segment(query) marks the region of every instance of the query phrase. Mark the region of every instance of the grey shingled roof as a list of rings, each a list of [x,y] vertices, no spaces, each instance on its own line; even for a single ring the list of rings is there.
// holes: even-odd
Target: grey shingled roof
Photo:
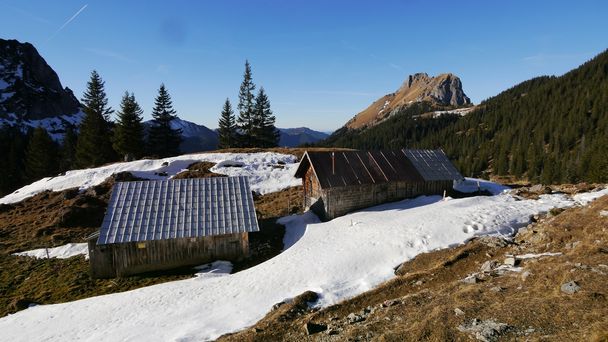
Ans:
[[[216,177],[210,178],[155,181],[118,182],[114,187],[100,231],[98,244],[105,244],[164,239],[198,237],[259,231],[251,190],[246,177]]]
[[[405,154],[419,173],[423,177],[425,181],[446,180],[460,180],[464,178],[462,176],[450,161],[442,150],[426,150],[404,149]]]

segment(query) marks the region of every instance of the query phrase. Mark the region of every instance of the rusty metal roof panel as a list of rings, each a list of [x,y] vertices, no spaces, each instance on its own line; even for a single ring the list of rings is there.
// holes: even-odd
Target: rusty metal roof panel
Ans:
[[[164,239],[198,237],[250,232],[259,230],[251,191],[246,177],[216,177],[208,178],[155,181],[120,182],[114,186],[107,210],[99,233],[98,244],[105,244]]]
[[[459,180],[463,178],[462,176],[450,161],[442,150],[405,150],[404,148],[403,152],[426,181],[443,180]]]
[[[418,182],[424,180],[405,155],[400,151],[341,151],[339,152],[307,152],[303,158],[302,165],[306,166],[309,162],[316,174],[322,188],[328,188],[355,185],[384,183],[394,181]],[[296,175],[301,177],[303,171],[299,169]]]

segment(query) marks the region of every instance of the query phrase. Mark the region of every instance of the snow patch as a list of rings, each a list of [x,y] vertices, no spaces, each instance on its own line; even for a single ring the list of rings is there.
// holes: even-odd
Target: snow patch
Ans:
[[[510,190],[510,188],[487,180],[466,177],[463,181],[456,182],[454,189],[460,192],[467,193],[473,193],[479,191],[487,191],[494,195],[497,195],[504,192]]]
[[[260,153],[211,153],[191,154],[162,159],[152,160],[147,159],[113,164],[95,168],[67,171],[64,175],[44,178],[21,188],[10,194],[0,199],[0,203],[15,203],[46,190],[59,191],[71,188],[77,188],[84,190],[101,183],[113,174],[126,171],[130,172],[136,177],[159,180],[168,179],[185,170],[190,164],[202,161],[207,161],[219,164],[230,159],[231,163],[240,163],[243,167],[214,166],[210,171],[230,176],[247,176],[252,190],[262,194],[278,191],[289,187],[301,185],[301,181],[293,176],[298,165],[296,156],[270,152]]]
[[[79,255],[84,255],[86,260],[88,257],[88,243],[70,243],[57,247],[36,249],[12,254],[18,256],[31,257],[39,259],[54,258],[64,259]]]

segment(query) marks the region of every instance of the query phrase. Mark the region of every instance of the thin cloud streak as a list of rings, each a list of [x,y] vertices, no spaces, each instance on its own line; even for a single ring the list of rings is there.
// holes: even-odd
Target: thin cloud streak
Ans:
[[[60,32],[70,23],[83,11],[88,7],[88,4],[86,4],[81,8],[71,17],[57,30],[47,39],[47,43],[48,42],[52,39]]]

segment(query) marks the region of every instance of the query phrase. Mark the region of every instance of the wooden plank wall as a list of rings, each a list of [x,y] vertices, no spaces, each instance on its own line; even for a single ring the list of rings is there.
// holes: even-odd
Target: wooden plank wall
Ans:
[[[453,181],[448,180],[446,181],[434,181],[414,183],[402,182],[397,182],[351,186],[327,189],[323,191],[323,200],[325,212],[320,215],[324,220],[329,220],[355,210],[364,208],[388,202],[396,201],[421,195],[442,195],[444,190],[448,192],[453,188]]]
[[[97,245],[89,240],[90,262],[93,277],[101,278],[126,276],[146,272],[164,270],[181,267],[200,265],[217,260],[225,260],[234,261],[242,259],[248,255],[248,233],[239,233],[216,236],[193,238],[185,238],[123,243],[117,244]]]

